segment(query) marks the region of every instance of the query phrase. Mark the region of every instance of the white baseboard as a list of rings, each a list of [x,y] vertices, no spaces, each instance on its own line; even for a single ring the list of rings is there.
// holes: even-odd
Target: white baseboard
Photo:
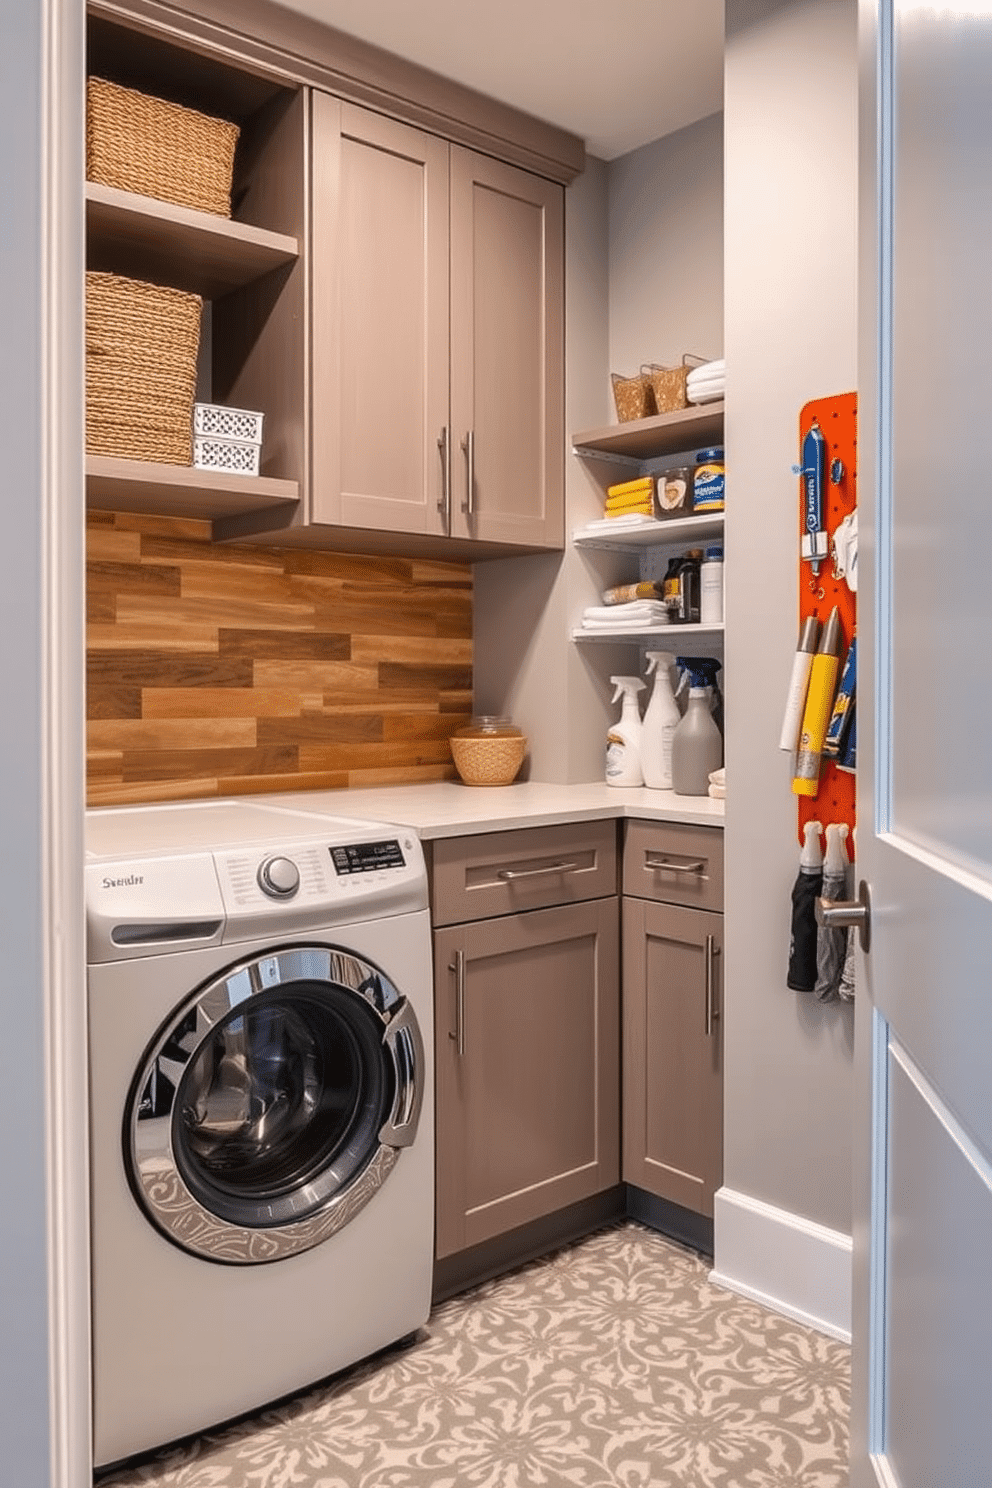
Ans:
[[[709,1277],[713,1282],[842,1341],[850,1342],[852,1298],[852,1237],[724,1187],[715,1196],[714,1225],[715,1266]]]

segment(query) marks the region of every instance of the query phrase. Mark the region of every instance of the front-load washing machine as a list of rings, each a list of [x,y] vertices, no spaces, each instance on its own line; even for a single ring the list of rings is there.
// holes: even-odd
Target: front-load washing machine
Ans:
[[[407,828],[317,816],[243,800],[98,810],[88,814],[86,871],[91,1095],[94,1424],[96,1464],[105,1465],[223,1421],[313,1382],[418,1329],[429,1314],[433,1247],[433,1113],[431,961],[425,866],[419,842]]]

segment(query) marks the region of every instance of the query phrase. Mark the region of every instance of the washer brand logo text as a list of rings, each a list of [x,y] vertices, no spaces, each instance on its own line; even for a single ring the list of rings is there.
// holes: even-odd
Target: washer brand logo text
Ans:
[[[103,878],[102,884],[105,889],[133,886],[144,883],[144,876],[132,874],[126,877],[114,879],[106,877]]]

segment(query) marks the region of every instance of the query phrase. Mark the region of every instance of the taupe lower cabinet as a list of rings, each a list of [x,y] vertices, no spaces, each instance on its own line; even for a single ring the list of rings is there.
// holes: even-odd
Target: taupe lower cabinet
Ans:
[[[610,1188],[619,1181],[619,958],[614,823],[606,822],[451,840],[435,845],[434,920],[464,917],[470,903],[486,916],[435,930],[437,1129],[437,1256],[448,1256]]]
[[[316,90],[312,96],[312,375],[313,409],[311,522],[547,548],[563,546],[563,190],[559,185]]]
[[[723,833],[721,829],[629,822],[625,844],[622,943],[623,967],[623,1179],[628,1183],[704,1216],[712,1217],[714,1195],[722,1180],[723,1123],[722,1010],[723,925],[722,904]]]

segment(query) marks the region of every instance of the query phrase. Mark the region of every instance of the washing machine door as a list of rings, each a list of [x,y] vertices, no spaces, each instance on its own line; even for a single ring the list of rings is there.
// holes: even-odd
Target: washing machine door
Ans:
[[[125,1155],[133,1190],[150,1219],[178,1246],[212,1261],[239,1265],[276,1261],[319,1244],[350,1221],[384,1183],[402,1148],[415,1137],[423,1093],[424,1050],[412,1007],[379,968],[343,950],[305,944],[242,961],[200,988],[158,1033],[132,1087],[125,1124]]]

